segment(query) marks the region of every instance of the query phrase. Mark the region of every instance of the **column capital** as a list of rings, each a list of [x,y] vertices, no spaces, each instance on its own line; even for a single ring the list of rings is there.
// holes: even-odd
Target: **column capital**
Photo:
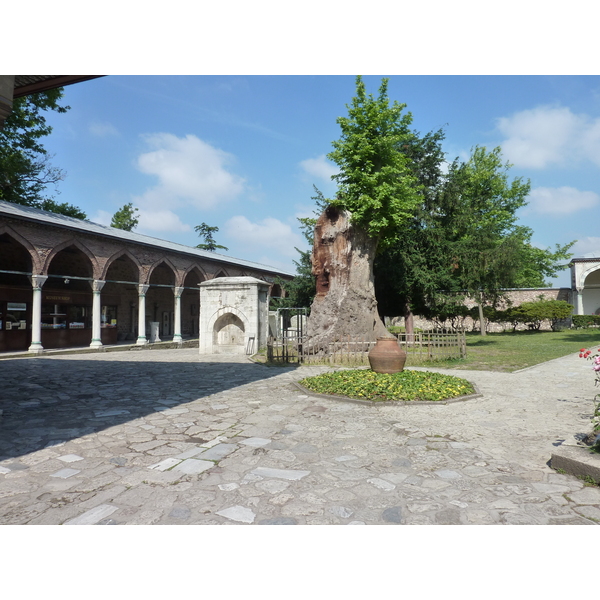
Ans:
[[[48,278],[48,276],[40,275],[32,275],[28,277],[30,281],[34,290],[37,289],[41,289]]]
[[[141,296],[146,294],[149,288],[149,285],[147,284],[139,284],[138,287],[138,294]]]
[[[174,287],[173,290],[174,296],[180,298],[184,290],[184,288],[182,287]]]
[[[92,289],[93,293],[100,293],[106,282],[102,280],[94,280],[90,282]]]

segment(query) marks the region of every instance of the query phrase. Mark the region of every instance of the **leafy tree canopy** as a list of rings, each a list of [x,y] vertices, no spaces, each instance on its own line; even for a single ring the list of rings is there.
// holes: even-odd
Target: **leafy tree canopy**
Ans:
[[[545,280],[546,277],[552,278],[557,276],[558,272],[567,268],[568,262],[573,255],[569,250],[577,242],[575,241],[563,245],[556,244],[554,252],[549,248],[543,249],[533,246],[528,242],[524,243],[521,249],[521,260],[515,278],[513,287],[518,288],[536,288],[549,287],[549,284]]]
[[[131,202],[126,204],[113,215],[111,222],[111,226],[120,229],[127,231],[132,231],[137,226],[139,221],[137,217],[138,209],[133,207]]]
[[[200,237],[204,238],[204,243],[199,244],[195,247],[197,248],[213,252],[218,249],[226,250],[227,252],[228,248],[222,245],[217,244],[213,237],[213,233],[218,232],[219,228],[215,226],[209,226],[205,223],[203,223],[195,227],[195,231],[199,234]]]
[[[336,198],[328,201],[329,205],[351,212],[354,225],[362,228],[383,247],[396,240],[403,224],[412,214],[420,199],[417,180],[412,171],[409,158],[399,149],[412,138],[409,128],[412,121],[411,113],[402,113],[406,106],[395,101],[390,105],[387,93],[388,80],[383,78],[377,98],[367,94],[364,82],[360,76],[356,78],[356,95],[348,107],[348,116],[336,119],[342,130],[341,138],[333,143],[334,150],[327,157],[339,166],[340,172],[331,178],[339,184]]]
[[[50,165],[50,157],[40,140],[51,133],[52,129],[47,123],[44,115],[45,111],[52,110],[63,114],[71,107],[59,105],[59,100],[63,97],[62,88],[58,88],[15,99],[10,113],[0,131],[0,200],[58,213],[85,220],[86,216],[81,209],[67,203],[58,203],[51,197],[45,195],[46,188],[52,185],[56,186],[65,176],[64,171]]]
[[[421,136],[417,132],[403,150],[413,163],[413,170],[421,185],[423,199],[396,242],[376,259],[375,268],[377,297],[381,314],[403,314],[408,303],[415,312],[424,316],[448,312],[463,295],[468,294],[479,302],[495,304],[505,288],[544,287],[544,277],[554,277],[571,255],[568,251],[574,242],[563,246],[557,245],[555,251],[538,249],[531,245],[532,230],[518,224],[517,210],[525,205],[530,182],[509,178],[510,165],[503,162],[500,147],[489,151],[481,147],[476,147],[467,163],[456,160],[444,170],[444,154],[441,147],[444,135],[442,130]]]

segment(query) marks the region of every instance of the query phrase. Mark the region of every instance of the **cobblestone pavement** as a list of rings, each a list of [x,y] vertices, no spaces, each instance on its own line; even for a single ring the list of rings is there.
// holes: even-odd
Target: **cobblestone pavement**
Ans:
[[[200,357],[195,349],[50,356],[0,361],[0,524],[594,524],[600,521],[600,488],[587,486],[575,477],[556,473],[546,465],[556,445],[577,443],[574,434],[588,431],[594,391],[589,363],[572,355],[516,373],[438,370],[467,378],[478,386],[484,397],[450,405],[369,406],[303,395],[292,383],[304,377],[325,371],[326,367],[270,368],[233,356]]]

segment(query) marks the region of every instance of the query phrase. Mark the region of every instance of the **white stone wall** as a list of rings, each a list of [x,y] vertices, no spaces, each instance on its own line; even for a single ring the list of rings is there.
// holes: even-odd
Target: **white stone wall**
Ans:
[[[269,283],[250,277],[221,277],[200,283],[199,346],[199,353],[204,354],[220,353],[251,354],[266,346],[268,327],[268,297]]]
[[[600,258],[596,257],[590,257],[585,259],[580,259],[574,260],[571,264],[571,274],[573,293],[573,303],[575,307],[574,314],[597,314],[600,309]]]

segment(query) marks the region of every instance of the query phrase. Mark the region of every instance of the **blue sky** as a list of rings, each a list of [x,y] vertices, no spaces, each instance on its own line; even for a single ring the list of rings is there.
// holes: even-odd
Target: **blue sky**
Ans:
[[[293,260],[299,256],[293,247],[306,248],[296,217],[311,215],[314,184],[328,197],[336,190],[330,179],[336,168],[325,157],[340,132],[335,118],[343,116],[356,88],[354,75],[279,76],[114,76],[104,77],[65,88],[64,102],[72,107],[67,114],[48,116],[54,129],[46,144],[55,165],[68,172],[57,199],[81,207],[92,221],[108,224],[113,213],[128,201],[140,209],[139,233],[190,245],[201,242],[193,227],[203,222],[218,227],[217,242],[230,248],[226,254],[295,271]],[[520,211],[521,223],[534,229],[533,243],[543,248],[578,240],[574,249],[578,255],[600,250],[600,221],[595,215],[600,205],[600,78],[596,76],[391,76],[389,86],[389,98],[406,104],[413,117],[413,129],[423,132],[445,128],[445,149],[448,159],[467,158],[472,146],[502,147],[504,157],[514,165],[510,174],[530,179],[532,187],[528,206]],[[382,76],[364,76],[369,91],[376,94]],[[570,285],[566,270],[552,285]]]

